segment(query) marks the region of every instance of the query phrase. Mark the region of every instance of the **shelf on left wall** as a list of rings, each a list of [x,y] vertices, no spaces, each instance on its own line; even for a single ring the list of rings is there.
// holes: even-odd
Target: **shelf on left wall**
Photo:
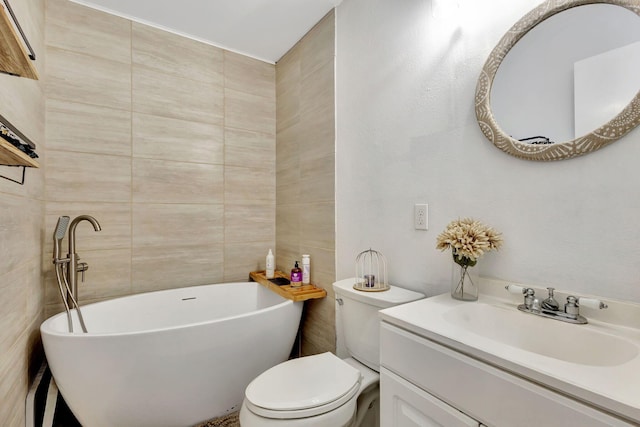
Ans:
[[[25,180],[25,172],[27,167],[35,168],[39,168],[39,163],[34,159],[38,156],[35,152],[36,145],[15,128],[10,122],[0,115],[0,166],[13,167],[22,167],[22,177],[20,181],[16,179],[2,175],[0,177],[13,182],[23,185]],[[19,145],[22,149],[18,148],[15,144]]]
[[[26,154],[8,142],[1,138],[0,139],[0,165],[7,166],[23,166],[30,167],[39,168],[39,164],[36,160],[31,158]]]
[[[0,73],[29,78],[37,80],[38,76],[34,63],[36,59],[35,54],[12,9],[8,0],[0,0]],[[0,174],[1,178],[23,185],[25,181],[25,172],[27,167],[38,168],[40,164],[34,159],[39,158],[35,152],[36,145],[0,115],[0,166],[22,168],[22,176],[20,180]]]
[[[0,0],[0,72],[12,75],[38,80],[38,74],[33,61],[35,61],[35,54],[32,49],[11,9],[7,0]]]

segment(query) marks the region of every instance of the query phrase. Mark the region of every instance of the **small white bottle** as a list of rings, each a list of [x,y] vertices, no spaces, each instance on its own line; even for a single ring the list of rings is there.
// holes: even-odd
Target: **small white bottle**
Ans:
[[[269,279],[274,278],[275,272],[275,263],[274,256],[271,249],[269,249],[269,251],[266,257],[266,270],[265,274],[267,279]]]
[[[302,254],[302,284],[310,284],[310,255],[306,254]]]

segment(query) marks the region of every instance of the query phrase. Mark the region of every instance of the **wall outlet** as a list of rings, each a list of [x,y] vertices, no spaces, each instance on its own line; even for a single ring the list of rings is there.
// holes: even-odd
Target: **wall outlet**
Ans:
[[[417,230],[428,230],[428,204],[414,204],[414,228]]]

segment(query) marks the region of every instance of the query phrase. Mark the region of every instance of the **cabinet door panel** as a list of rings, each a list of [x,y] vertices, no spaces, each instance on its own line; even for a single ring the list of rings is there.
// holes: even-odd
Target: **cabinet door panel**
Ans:
[[[478,427],[479,423],[466,415],[387,370],[381,367],[380,378],[381,386],[381,425],[391,427]]]

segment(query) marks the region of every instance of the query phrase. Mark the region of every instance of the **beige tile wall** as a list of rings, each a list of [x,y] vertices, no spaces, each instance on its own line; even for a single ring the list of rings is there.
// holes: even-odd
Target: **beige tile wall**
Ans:
[[[311,257],[311,276],[312,282],[328,290],[328,298],[306,302],[302,349],[304,355],[335,350],[334,297],[331,285],[335,280],[335,172],[335,108],[334,103],[335,19],[333,10],[321,21],[276,64],[277,127],[276,172],[277,176],[276,201],[276,265],[279,270],[289,271],[295,260],[301,260],[301,254],[308,253]]]
[[[43,82],[1,74],[0,79],[0,113],[36,144],[41,169],[26,169],[25,185],[19,185],[0,178],[0,296],[0,379],[0,425],[8,427],[21,427],[25,425],[25,400],[31,373],[38,368],[41,357],[39,342],[39,326],[43,319],[44,305],[43,281],[40,268],[42,248],[44,211],[44,179],[46,162],[44,132]],[[23,0],[10,3],[36,54],[36,67],[40,76],[44,76],[44,0]],[[20,178],[22,169],[0,166],[0,174]]]
[[[85,283],[80,284],[80,300],[85,302],[133,293],[183,286],[247,279],[249,271],[264,267],[264,256],[270,247],[275,248],[275,135],[276,129],[275,66],[63,0],[47,0],[46,31],[47,68],[46,91],[46,120],[47,154],[45,244],[42,259],[46,272],[47,315],[62,309],[50,266],[52,235],[58,216],[88,214],[98,218],[104,230],[96,234],[89,224],[80,224],[77,230],[77,251],[89,267]]]
[[[277,248],[279,269],[288,269],[301,252],[310,252],[313,261],[312,280],[328,289],[335,277],[333,239],[333,13],[317,26],[280,62],[278,74],[272,65],[153,29],[63,0],[17,0],[11,3],[38,56],[39,82],[0,74],[0,112],[37,143],[42,168],[28,171],[24,187],[0,179],[0,266],[0,290],[5,297],[0,303],[0,420],[8,427],[25,425],[24,400],[32,371],[39,365],[39,326],[44,317],[61,309],[51,270],[52,233],[58,216],[90,214],[99,219],[104,230],[96,234],[88,224],[78,225],[77,244],[81,257],[91,265],[85,283],[81,284],[81,300],[85,302],[154,289],[195,284],[246,279],[248,271],[263,268],[266,249]],[[334,349],[333,298],[308,303],[304,345],[306,354]],[[276,222],[276,174],[281,182],[277,192],[278,218]],[[275,231],[277,221],[279,242],[276,248]],[[276,108],[276,76],[279,89]]]

